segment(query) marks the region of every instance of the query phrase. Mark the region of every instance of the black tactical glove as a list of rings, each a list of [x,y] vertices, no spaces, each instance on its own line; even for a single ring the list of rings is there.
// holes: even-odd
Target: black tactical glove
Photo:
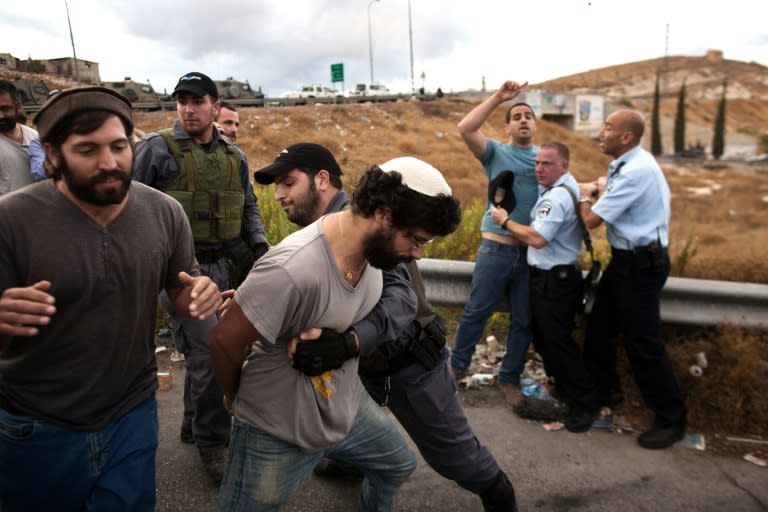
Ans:
[[[339,333],[331,329],[323,328],[320,337],[314,340],[304,341],[299,341],[293,359],[293,367],[309,376],[317,376],[327,371],[340,368],[347,359],[359,355],[354,335],[349,331]]]

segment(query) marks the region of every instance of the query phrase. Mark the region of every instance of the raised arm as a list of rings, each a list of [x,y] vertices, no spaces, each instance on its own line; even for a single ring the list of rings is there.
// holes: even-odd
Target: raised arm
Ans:
[[[496,108],[503,102],[513,99],[519,94],[521,90],[527,86],[527,82],[520,84],[514,81],[508,80],[501,87],[485,100],[473,109],[459,122],[458,127],[459,132],[469,149],[474,154],[476,158],[480,159],[485,152],[487,143],[486,138],[480,130],[482,126]]]

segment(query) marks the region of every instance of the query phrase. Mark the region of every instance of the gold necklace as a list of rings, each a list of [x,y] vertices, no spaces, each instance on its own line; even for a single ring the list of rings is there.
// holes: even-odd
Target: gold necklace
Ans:
[[[347,269],[343,274],[344,278],[347,282],[353,281],[355,277],[361,273],[366,264],[365,260],[358,271],[354,271],[350,263],[349,255],[346,255],[345,258]],[[344,235],[342,221],[343,212],[340,212],[338,216],[338,221],[340,233],[340,237],[343,241]]]

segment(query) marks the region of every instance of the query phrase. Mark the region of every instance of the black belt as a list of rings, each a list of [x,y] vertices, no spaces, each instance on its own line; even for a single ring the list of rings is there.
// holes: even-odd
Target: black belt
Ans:
[[[556,265],[549,269],[544,269],[533,266],[529,267],[531,271],[537,273],[548,273],[566,271],[566,272],[574,270],[578,271],[580,269],[574,264],[564,264],[562,265]]]
[[[611,247],[612,257],[612,261],[621,264],[629,264],[641,269],[650,268],[654,267],[654,262],[661,258],[667,257],[668,253],[668,247],[663,247],[656,243],[646,246],[638,247],[633,250],[628,250]]]

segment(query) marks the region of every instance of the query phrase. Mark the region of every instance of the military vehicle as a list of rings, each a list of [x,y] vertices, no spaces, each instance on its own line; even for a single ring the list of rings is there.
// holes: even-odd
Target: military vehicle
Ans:
[[[225,80],[214,80],[221,101],[227,101],[235,105],[264,106],[264,95],[260,90],[254,91],[247,80],[244,82],[235,80],[230,76]]]
[[[42,105],[47,99],[49,95],[50,89],[42,80],[38,81],[31,81],[19,78],[15,78],[12,82],[16,88],[22,103],[25,107],[38,106]]]
[[[98,85],[117,91],[134,103],[157,103],[162,99],[160,94],[156,93],[149,81],[142,83],[132,81],[131,77],[127,77],[122,81],[102,82]]]

